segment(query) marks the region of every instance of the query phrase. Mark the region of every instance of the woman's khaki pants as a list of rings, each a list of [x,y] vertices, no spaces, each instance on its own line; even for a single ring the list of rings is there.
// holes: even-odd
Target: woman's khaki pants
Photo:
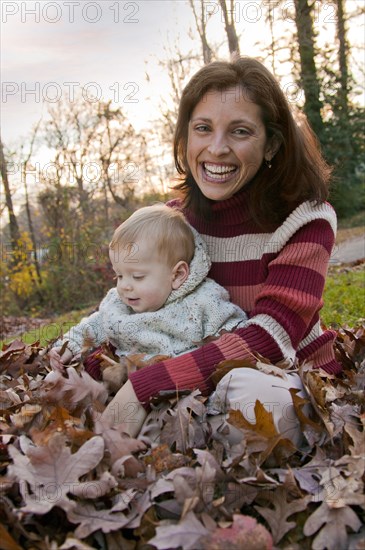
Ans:
[[[275,426],[278,432],[292,441],[295,446],[299,447],[303,441],[300,425],[294,409],[289,388],[299,389],[298,396],[307,397],[299,376],[295,373],[286,373],[286,379],[250,368],[237,368],[232,370],[223,377],[209,399],[208,411],[218,416],[209,416],[209,420],[215,427],[228,417],[228,409],[240,410],[247,421],[255,424],[255,403],[258,399],[268,412],[272,413]]]

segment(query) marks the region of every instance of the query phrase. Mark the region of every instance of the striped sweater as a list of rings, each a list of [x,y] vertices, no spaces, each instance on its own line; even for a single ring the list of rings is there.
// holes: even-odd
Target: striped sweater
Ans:
[[[189,211],[184,212],[189,221],[201,234],[207,243],[212,265],[209,276],[229,291],[232,300],[248,313],[249,320],[246,325],[192,352],[150,366],[131,374],[130,378],[139,401],[147,406],[150,398],[162,390],[199,388],[203,394],[209,394],[213,388],[211,377],[217,364],[224,360],[235,358],[252,360],[251,352],[257,352],[275,364],[283,359],[312,361],[314,367],[321,367],[329,373],[338,374],[342,368],[334,358],[333,341],[336,333],[330,330],[322,331],[319,319],[319,312],[323,304],[322,295],[330,256],[336,232],[336,214],[328,202],[318,206],[306,201],[295,209],[277,229],[270,233],[264,232],[249,218],[246,202],[246,192],[243,190],[227,200],[215,203],[213,220],[208,222],[197,218]],[[170,206],[177,206],[177,201],[170,201]]]

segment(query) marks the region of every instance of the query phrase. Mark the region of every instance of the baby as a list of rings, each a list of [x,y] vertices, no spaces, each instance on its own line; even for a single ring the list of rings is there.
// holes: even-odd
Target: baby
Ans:
[[[180,211],[164,205],[155,205],[139,209],[116,229],[109,247],[110,259],[117,278],[116,287],[110,290],[100,304],[98,311],[85,318],[56,342],[52,353],[65,363],[81,352],[85,338],[96,346],[106,343],[112,344],[116,349],[115,353],[121,358],[132,353],[144,353],[151,358],[156,355],[176,356],[196,348],[207,336],[216,336],[223,330],[230,331],[246,322],[248,317],[240,308],[230,302],[228,292],[222,287],[207,277],[211,264],[204,241],[188,223]],[[112,367],[104,371],[103,378],[112,390],[117,390],[126,379],[126,368],[121,364],[119,369]],[[68,345],[60,358],[59,354],[64,344]]]

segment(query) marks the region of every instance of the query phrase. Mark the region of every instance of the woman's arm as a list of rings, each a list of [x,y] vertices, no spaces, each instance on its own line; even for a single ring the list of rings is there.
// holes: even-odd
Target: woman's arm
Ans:
[[[255,306],[245,327],[237,329],[234,333],[227,333],[217,340],[192,352],[142,369],[129,376],[138,400],[147,408],[150,398],[163,390],[178,390],[199,388],[204,395],[210,393],[213,388],[211,377],[218,363],[224,360],[236,358],[254,361],[252,354],[259,353],[275,363],[287,358],[293,358],[300,343],[310,332],[318,320],[318,313],[322,305],[322,296],[328,263],[334,240],[334,235],[329,223],[320,219],[309,223],[300,228],[272,261],[268,265],[268,271],[265,283],[256,297]],[[329,332],[322,335],[321,345],[332,346],[333,334]],[[329,368],[334,372],[339,371],[341,367],[333,360]]]

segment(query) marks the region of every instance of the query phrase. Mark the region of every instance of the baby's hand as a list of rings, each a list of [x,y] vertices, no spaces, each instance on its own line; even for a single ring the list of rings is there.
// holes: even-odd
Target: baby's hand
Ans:
[[[61,350],[62,352],[62,347],[54,347],[56,348],[52,348],[49,352],[49,354],[51,365],[52,366],[59,367],[69,363],[71,360],[73,356],[72,352],[68,349],[66,348],[64,352],[60,355]]]

